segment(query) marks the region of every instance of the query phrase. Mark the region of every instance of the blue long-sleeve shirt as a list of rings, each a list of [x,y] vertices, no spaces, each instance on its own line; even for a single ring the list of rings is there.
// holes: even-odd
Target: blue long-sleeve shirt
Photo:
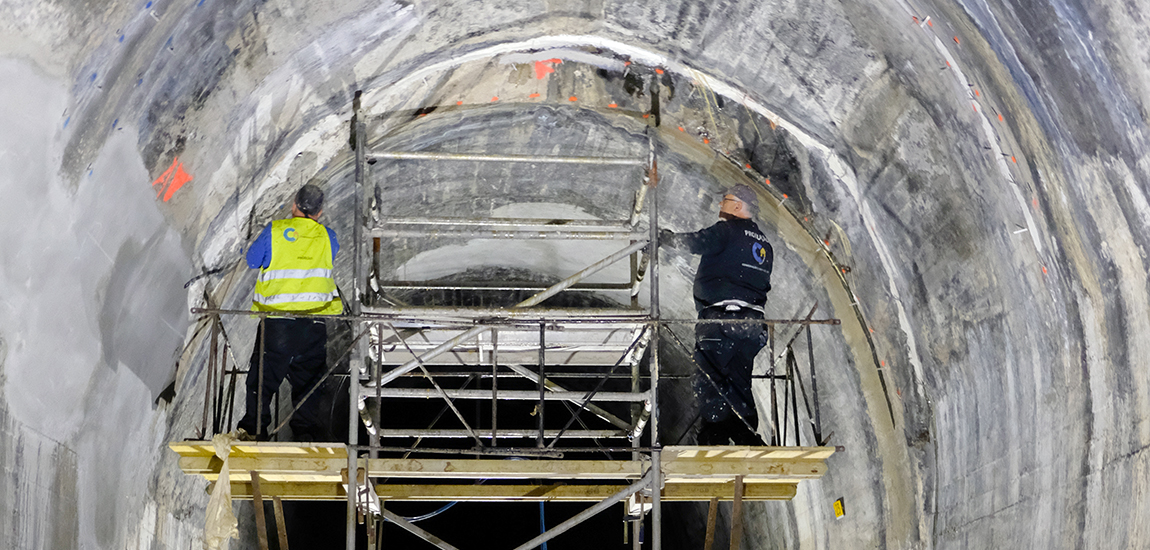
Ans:
[[[271,225],[269,222],[258,236],[249,249],[246,255],[246,259],[247,263],[250,268],[266,268],[270,266],[272,252],[271,245]],[[339,245],[336,234],[332,229],[325,226],[329,236],[331,244],[332,256],[333,262],[339,249]]]

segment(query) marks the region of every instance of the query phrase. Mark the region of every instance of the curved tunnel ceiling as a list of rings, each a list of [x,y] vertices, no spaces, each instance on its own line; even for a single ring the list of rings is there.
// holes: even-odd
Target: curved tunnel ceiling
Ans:
[[[659,87],[660,224],[690,230],[713,220],[716,194],[735,182],[755,185],[778,256],[770,307],[774,317],[801,316],[813,303],[845,324],[816,338],[826,374],[824,421],[847,451],[834,456],[825,479],[802,486],[795,502],[752,507],[751,547],[1108,547],[1144,545],[1147,418],[1145,241],[1150,220],[1145,155],[1147,81],[1139,8],[1108,3],[910,2],[637,3],[631,2],[222,3],[199,1],[116,4],[99,13],[82,3],[9,2],[0,56],[9,128],[0,133],[10,167],[0,180],[23,205],[4,225],[19,238],[3,247],[6,308],[0,308],[0,415],[6,476],[0,540],[16,547],[124,547],[143,543],[185,548],[202,526],[202,490],[180,476],[158,442],[190,436],[199,419],[203,335],[185,310],[208,294],[228,306],[247,301],[252,275],[233,265],[256,229],[278,215],[297,186],[315,178],[329,187],[328,222],[350,239],[348,125],[352,93],[359,89],[379,128],[371,143],[393,149],[620,156],[645,154],[651,87]],[[379,162],[371,170],[385,212],[488,215],[534,208],[602,218],[625,218],[637,173]],[[490,255],[490,250],[455,244],[403,245],[388,264],[408,275],[451,273]],[[664,255],[664,308],[686,318],[693,259],[669,249]],[[555,249],[517,267],[556,276],[551,258],[594,261],[599,250]],[[236,357],[250,353],[251,327],[234,327]],[[226,271],[181,288],[191,275],[220,267]],[[830,504],[841,496],[849,513],[836,521]],[[685,533],[701,520],[687,514]]]

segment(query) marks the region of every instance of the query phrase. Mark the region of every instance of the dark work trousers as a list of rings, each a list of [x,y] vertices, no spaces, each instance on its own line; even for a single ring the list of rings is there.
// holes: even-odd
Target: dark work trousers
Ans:
[[[727,445],[731,439],[738,445],[765,445],[754,430],[758,428],[758,418],[752,391],[752,370],[755,357],[766,344],[767,337],[760,323],[742,324],[697,324],[695,360],[704,373],[697,373],[692,384],[700,408],[701,426],[697,439],[699,445]],[[746,307],[731,312],[719,307],[711,307],[700,311],[699,319],[763,319],[762,313]]]
[[[319,409],[321,396],[318,390],[301,404],[300,399],[321,381],[326,371],[326,348],[327,332],[325,322],[308,319],[269,318],[262,321],[266,339],[263,366],[262,421],[262,440],[267,438],[271,417],[271,406],[272,398],[286,376],[292,387],[292,401],[296,410],[289,423],[296,441],[311,441],[321,437],[323,424]],[[246,412],[238,427],[246,430],[249,434],[256,435],[255,418],[257,414],[261,340],[258,328],[247,379]]]

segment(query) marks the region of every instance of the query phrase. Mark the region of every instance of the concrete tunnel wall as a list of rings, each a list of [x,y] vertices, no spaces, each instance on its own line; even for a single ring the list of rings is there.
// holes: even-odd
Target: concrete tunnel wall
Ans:
[[[335,216],[350,194],[346,144],[352,92],[361,88],[372,113],[439,107],[384,122],[374,143],[445,150],[598,154],[642,151],[641,126],[653,81],[675,89],[661,113],[662,223],[686,231],[713,219],[713,194],[739,180],[757,185],[780,258],[770,308],[779,317],[797,314],[818,299],[822,313],[845,319],[840,333],[820,337],[818,353],[830,364],[823,419],[847,451],[832,458],[825,479],[802,485],[795,502],[750,505],[747,548],[1102,548],[1147,546],[1147,416],[1145,251],[1149,214],[1145,134],[1150,67],[1141,6],[1112,2],[607,2],[222,2],[207,0],[108,4],[11,0],[0,6],[0,154],[4,197],[0,309],[0,545],[16,548],[184,548],[200,544],[204,483],[182,477],[163,443],[192,435],[202,403],[202,332],[186,311],[208,293],[223,304],[244,304],[252,276],[240,269],[181,288],[197,272],[232,265],[256,229],[279,214],[295,187],[318,176],[334,194],[328,220],[350,238],[348,218]],[[558,172],[541,187],[539,173],[407,167],[377,164],[385,205],[450,214],[512,212],[543,201],[558,210],[607,217],[628,205],[602,201],[603,180]],[[690,257],[665,253],[663,302],[675,313],[689,314]],[[433,248],[396,253],[392,266],[443,267]],[[235,327],[236,357],[249,353],[251,327]],[[836,521],[829,506],[841,496],[848,515]],[[687,510],[684,530],[702,521]]]

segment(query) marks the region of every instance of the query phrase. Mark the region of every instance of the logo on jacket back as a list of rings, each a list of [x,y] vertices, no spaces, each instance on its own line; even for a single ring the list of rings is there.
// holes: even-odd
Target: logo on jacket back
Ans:
[[[766,257],[766,250],[761,243],[755,242],[752,247],[752,254],[756,262],[760,265],[764,264]]]
[[[295,229],[290,227],[284,230],[283,235],[284,239],[290,242],[294,242],[297,240],[295,236],[294,237]]]

